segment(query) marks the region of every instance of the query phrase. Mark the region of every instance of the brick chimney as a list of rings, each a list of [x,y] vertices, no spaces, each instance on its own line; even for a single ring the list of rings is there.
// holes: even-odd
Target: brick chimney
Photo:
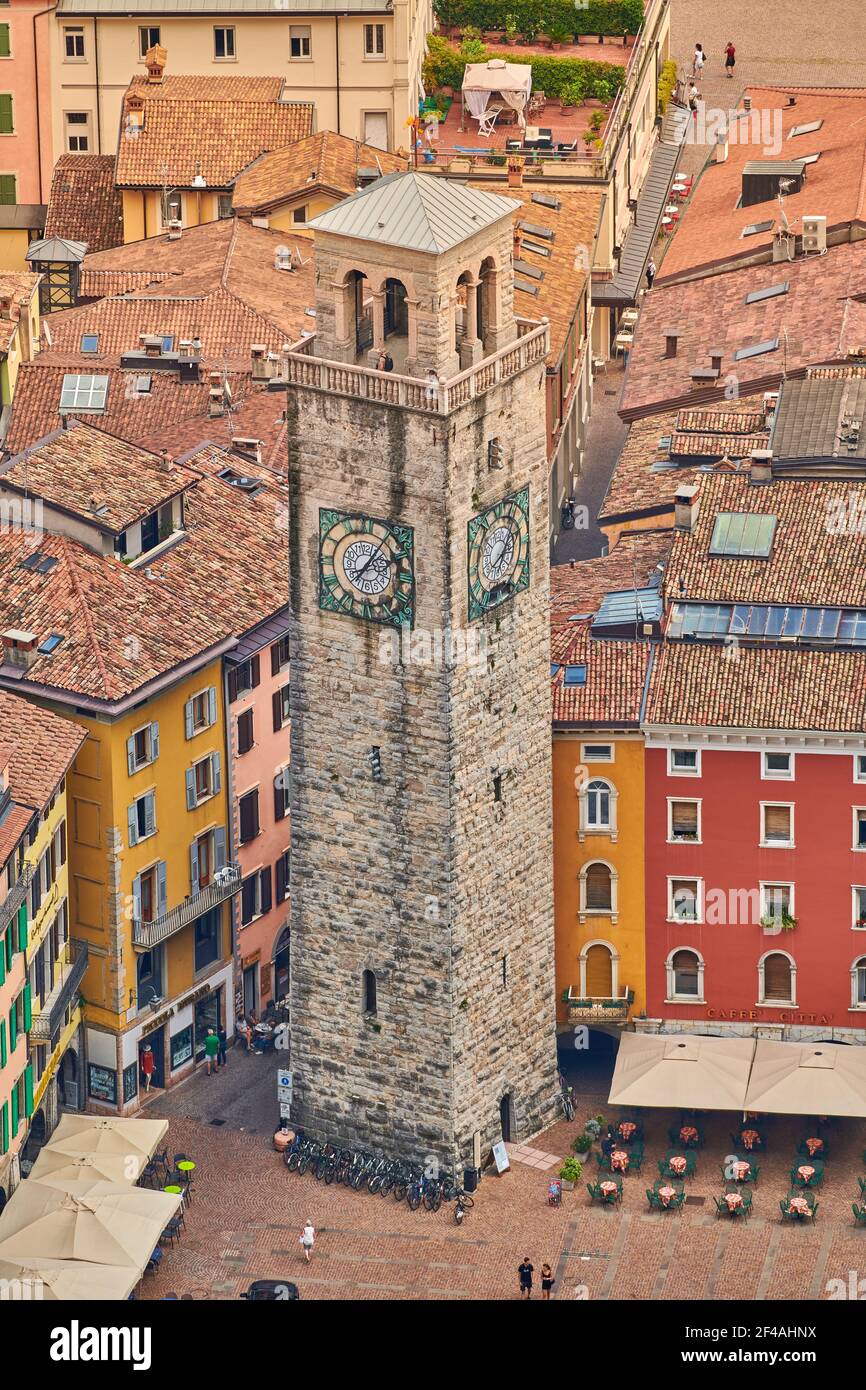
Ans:
[[[124,112],[127,131],[132,130],[141,130],[144,126],[144,117],[145,103],[144,98],[137,92],[127,92],[124,101]]]
[[[723,355],[723,350],[720,348],[709,348],[710,365],[713,370],[721,374]]]
[[[162,471],[166,473],[173,473],[174,462],[167,449],[163,448],[160,452],[161,466]]]
[[[25,670],[29,670],[36,660],[38,639],[36,635],[30,632],[16,629],[10,629],[0,634],[3,646],[3,653],[5,662]]]
[[[162,82],[167,59],[167,50],[160,45],[154,45],[147,52],[145,56],[145,63],[147,74],[148,84],[158,84]]]
[[[754,485],[764,485],[772,482],[772,464],[773,452],[769,449],[757,449],[752,451],[750,459],[749,482]]]
[[[259,344],[252,344],[250,349],[251,355],[251,372],[253,381],[264,381],[269,379],[272,374],[267,345]]]
[[[518,188],[523,186],[523,161],[519,159],[509,158],[507,166],[507,181],[509,186]]]
[[[674,498],[675,508],[675,529],[692,532],[698,514],[699,504],[697,496],[698,490],[697,485],[683,485],[678,488]]]

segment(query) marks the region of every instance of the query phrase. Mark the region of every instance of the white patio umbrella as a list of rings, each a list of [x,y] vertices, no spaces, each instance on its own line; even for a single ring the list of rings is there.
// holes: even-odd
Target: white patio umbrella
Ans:
[[[141,1278],[135,1267],[104,1265],[75,1260],[54,1260],[42,1258],[0,1260],[0,1279],[3,1283],[4,1298],[14,1301],[125,1301]]]
[[[29,1179],[20,1184],[0,1216],[0,1260],[61,1260],[127,1267],[142,1273],[165,1227],[181,1205],[182,1196],[106,1182],[81,1182],[52,1186]]]
[[[109,1181],[115,1183],[135,1183],[146,1165],[147,1157],[142,1153],[103,1153],[72,1155],[48,1145],[42,1148],[30,1172],[30,1179],[50,1184],[56,1179],[71,1181]]]
[[[122,1156],[131,1160],[142,1160],[141,1168],[152,1155],[168,1131],[168,1122],[163,1120],[111,1117],[102,1118],[84,1115],[64,1115],[43,1152],[59,1153],[72,1158],[110,1154]]]
[[[645,1106],[676,1109],[743,1110],[755,1043],[753,1039],[720,1037],[623,1033],[621,1037],[608,1103],[625,1106]]]
[[[759,1040],[757,1046],[744,1107],[752,1112],[767,1113],[866,1117],[866,1048],[829,1043],[804,1044]]]

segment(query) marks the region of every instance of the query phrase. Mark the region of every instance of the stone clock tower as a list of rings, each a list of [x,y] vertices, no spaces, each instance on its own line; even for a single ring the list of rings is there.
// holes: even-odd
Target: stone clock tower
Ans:
[[[320,1137],[364,1145],[390,1155],[462,1165],[501,1137],[526,1138],[553,1117],[557,1104],[552,870],[548,524],[544,385],[547,326],[515,318],[512,299],[513,201],[427,174],[405,173],[383,178],[315,219],[316,335],[287,358],[292,632],[292,833],[291,1006],[295,1120]]]

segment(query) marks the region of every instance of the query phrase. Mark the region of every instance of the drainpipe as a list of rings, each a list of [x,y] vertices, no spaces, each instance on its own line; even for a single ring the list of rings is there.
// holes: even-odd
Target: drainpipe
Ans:
[[[339,16],[335,14],[335,61],[336,83],[336,132],[339,136],[341,132],[340,76],[340,71]]]
[[[98,16],[94,16],[94,50],[96,93],[96,122],[97,154],[101,154],[101,112],[99,66],[98,27]]]
[[[234,777],[232,745],[232,731],[229,696],[228,667],[224,659],[222,663],[223,683],[223,699],[225,734],[224,751],[227,834],[225,839],[228,863],[238,863],[234,815]],[[231,938],[233,969],[232,987],[236,996],[239,987],[243,990],[243,977],[241,967],[240,934],[238,923],[237,896],[228,898],[231,929]],[[232,1039],[235,1029],[235,997],[226,1002],[226,1036]]]
[[[41,123],[40,111],[38,54],[36,20],[54,10],[56,5],[50,5],[46,9],[36,12],[32,15],[32,34],[34,65],[37,154],[40,204],[44,203],[44,194],[42,170]]]

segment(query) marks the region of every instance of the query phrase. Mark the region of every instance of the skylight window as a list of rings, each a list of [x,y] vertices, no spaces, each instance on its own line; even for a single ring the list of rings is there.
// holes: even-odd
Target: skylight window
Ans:
[[[44,574],[48,572],[55,566],[57,562],[56,558],[45,555],[38,551],[35,551],[20,563],[20,567],[33,572]]]
[[[819,130],[823,124],[823,119],[819,119],[815,121],[796,126],[789,133],[788,139]]]
[[[65,636],[55,633],[51,633],[38,647],[38,652],[43,655],[52,654],[63,641]]]
[[[727,512],[717,514],[710,544],[710,554],[715,556],[752,557],[766,558],[770,555],[776,524],[776,517],[771,514]]]
[[[109,379],[107,375],[65,374],[63,380],[60,403],[60,412],[73,410],[101,412],[105,406]]]
[[[99,337],[98,333],[84,333],[81,338],[80,350],[84,353],[93,353],[97,352],[98,348]]]
[[[530,282],[515,276],[513,280],[514,289],[536,296],[539,291],[539,286]]]
[[[559,664],[555,663],[551,663],[550,669],[550,673],[551,679],[555,677],[558,673],[561,668]]]
[[[740,641],[779,644],[801,643],[830,646],[866,646],[866,610],[845,610],[796,605],[680,603],[674,603],[667,635],[672,638],[722,639],[730,635]]]
[[[750,304],[787,294],[789,290],[789,282],[785,281],[774,284],[766,288],[752,292],[745,297],[745,304]]]
[[[821,158],[821,153],[819,152],[800,157],[799,162],[805,165],[811,165],[817,162]]]
[[[567,687],[575,687],[585,685],[586,681],[587,669],[586,665],[572,665],[570,664],[565,666],[563,685]]]
[[[734,354],[734,361],[740,361],[768,353],[777,350],[779,346],[779,338],[771,339],[739,349]]]
[[[774,221],[770,219],[754,224],[750,224],[743,229],[741,236],[745,237],[765,232],[771,230],[774,225]]]
[[[148,394],[151,390],[152,379],[150,374],[143,374],[135,376],[135,390],[137,394]]]

